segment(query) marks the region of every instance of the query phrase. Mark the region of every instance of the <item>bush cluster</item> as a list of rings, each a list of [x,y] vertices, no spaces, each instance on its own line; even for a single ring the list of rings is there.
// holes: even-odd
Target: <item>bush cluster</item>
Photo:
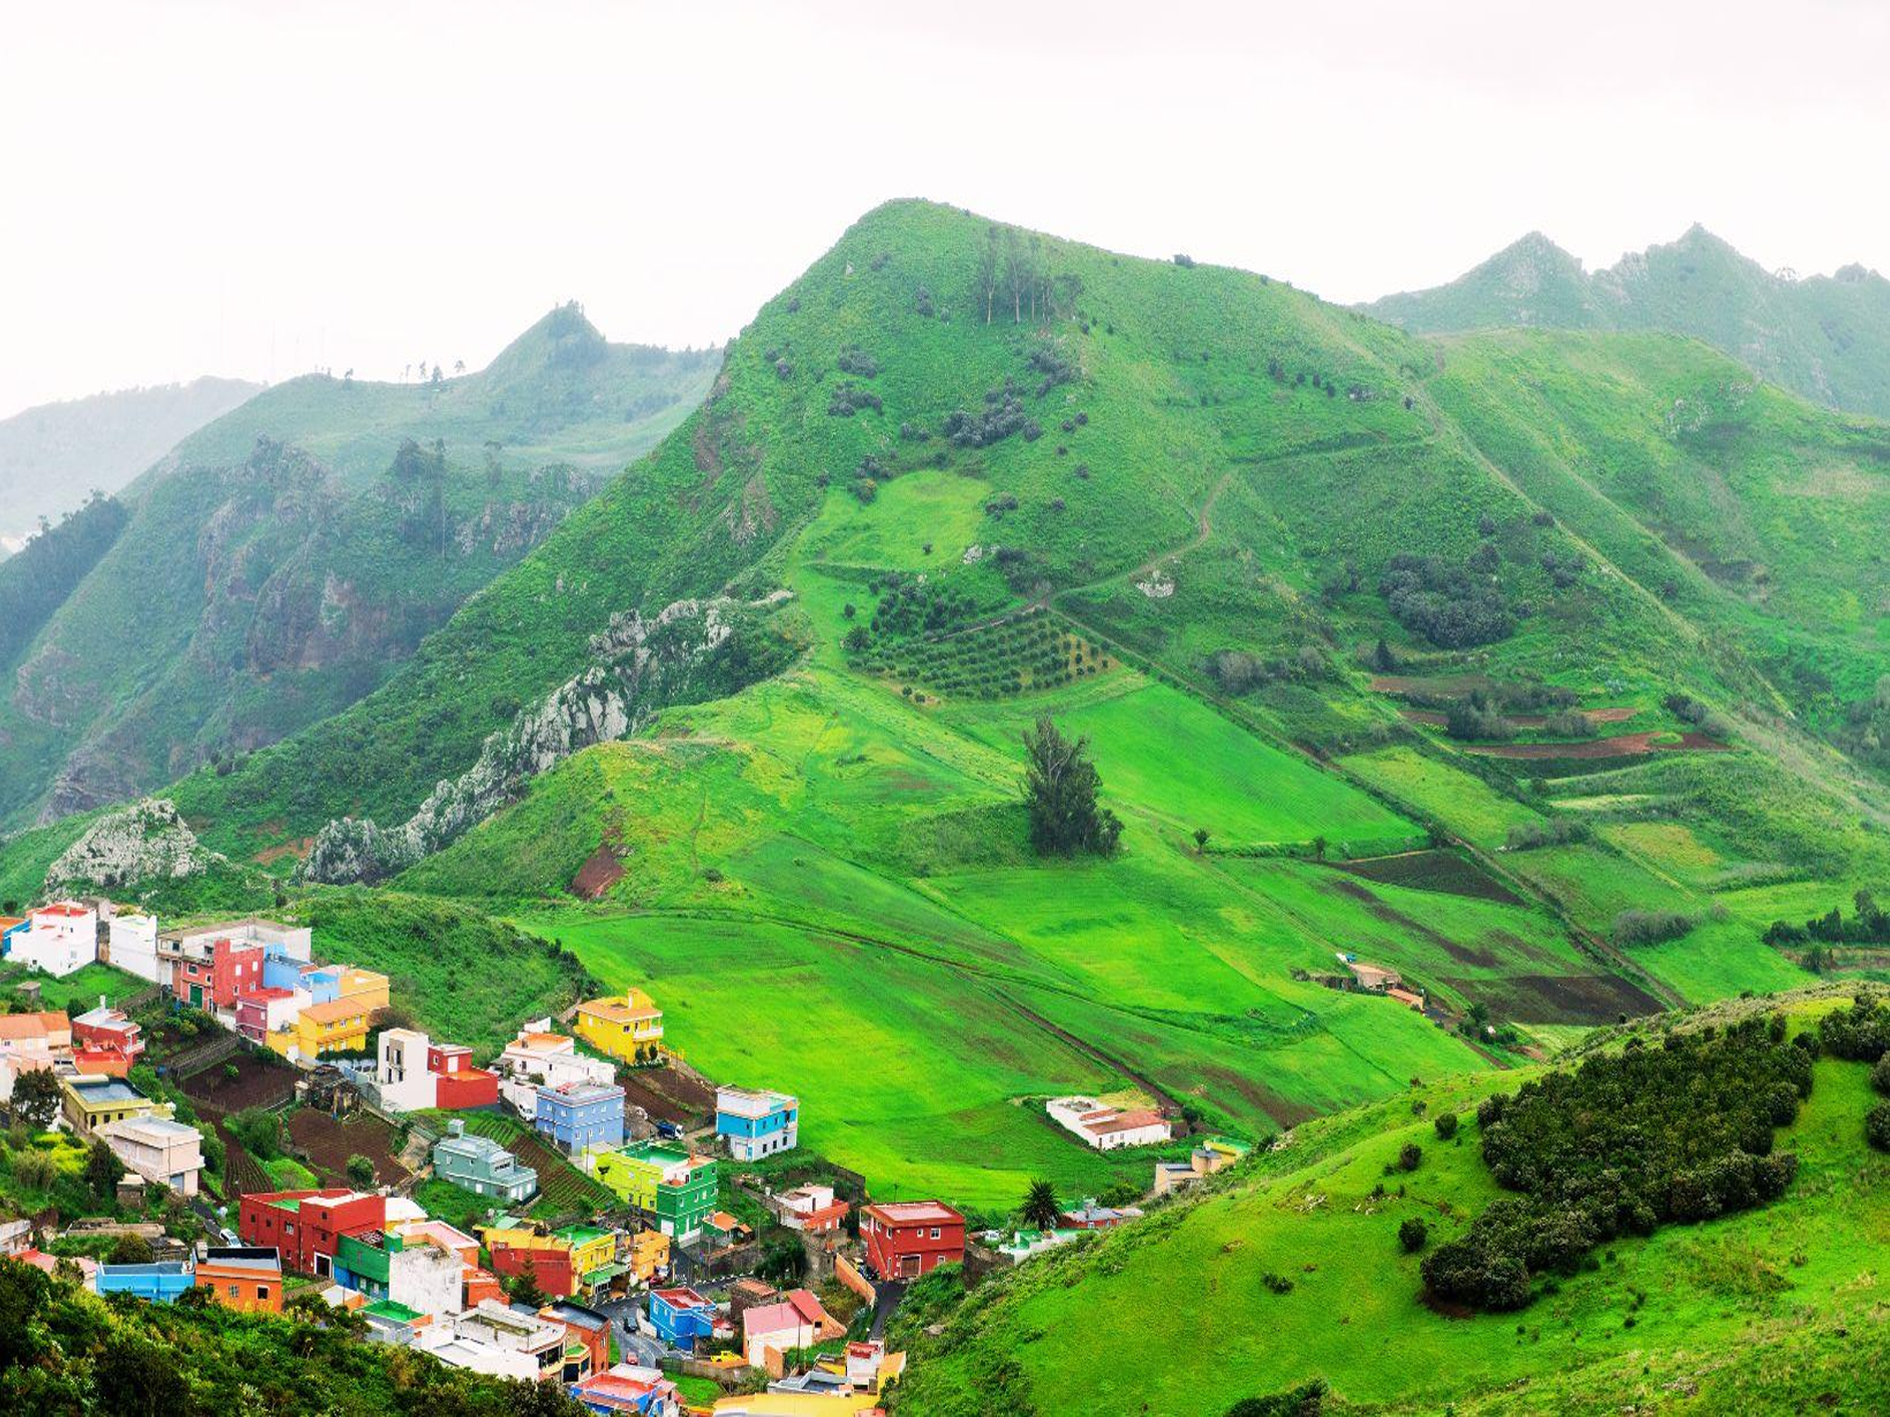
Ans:
[[[1890,914],[1878,907],[1871,892],[1860,889],[1853,898],[1856,913],[1847,921],[1840,907],[1834,906],[1824,915],[1807,920],[1800,926],[1779,919],[1772,922],[1763,935],[1764,942],[1772,946],[1804,944],[1814,942],[1836,944],[1890,944]]]
[[[957,409],[946,416],[940,431],[955,447],[983,447],[999,442],[1015,433],[1022,433],[1031,440],[1041,435],[1041,428],[1027,413],[1013,381],[1007,379],[1003,388],[986,391],[983,410],[975,412]]]
[[[836,361],[836,366],[841,372],[864,378],[876,377],[880,367],[877,360],[871,355],[855,347],[849,347],[841,352]]]
[[[1820,1023],[1819,1032],[1824,1051],[1839,1059],[1876,1064],[1890,1052],[1890,1010],[1883,1007],[1874,997],[1866,996],[1855,1001],[1849,1009],[1831,1013]]]
[[[1553,817],[1541,821],[1513,826],[1509,829],[1506,840],[1507,850],[1520,851],[1589,841],[1593,835],[1591,826],[1583,821],[1562,817]]]
[[[1614,919],[1611,932],[1614,943],[1623,946],[1636,946],[1657,944],[1681,938],[1694,927],[1695,919],[1685,913],[1672,911],[1630,909],[1619,912]]]
[[[1773,1153],[1773,1128],[1789,1123],[1813,1084],[1810,1054],[1786,1043],[1784,1018],[1775,1015],[1732,1024],[1724,1033],[1670,1034],[1660,1048],[1631,1039],[1623,1053],[1594,1057],[1574,1071],[1553,1073],[1510,1094],[1494,1094],[1478,1108],[1483,1157],[1498,1185],[1516,1194],[1488,1206],[1462,1237],[1440,1246],[1422,1264],[1423,1281],[1438,1298],[1493,1311],[1527,1305],[1535,1275],[1575,1273],[1594,1247],[1624,1233],[1649,1235],[1662,1224],[1694,1222],[1759,1205],[1780,1196],[1796,1171],[1796,1156]]]
[[[883,401],[879,396],[850,382],[842,382],[833,391],[827,411],[830,416],[843,417],[853,417],[860,409],[870,409],[875,412],[883,411]]]
[[[1387,565],[1379,589],[1394,617],[1407,629],[1420,634],[1441,648],[1463,648],[1499,641],[1514,633],[1515,618],[1498,587],[1476,579],[1462,566],[1453,566],[1438,557],[1398,554]]]

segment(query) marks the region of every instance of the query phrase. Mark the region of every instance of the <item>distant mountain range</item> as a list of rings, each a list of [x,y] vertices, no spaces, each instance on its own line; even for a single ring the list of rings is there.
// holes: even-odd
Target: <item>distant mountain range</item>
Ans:
[[[33,407],[0,421],[0,539],[14,551],[42,517],[52,520],[77,508],[93,490],[115,494],[189,434],[243,404],[263,386],[240,380],[203,377],[188,383],[110,392]]]
[[[609,343],[573,305],[550,312],[478,373],[426,383],[386,384],[308,375],[270,388],[147,459],[141,475],[0,563],[0,675],[0,818],[49,817],[126,798],[209,759],[271,742],[354,703],[475,591],[539,542],[604,480],[658,441],[705,393],[721,356]]]
[[[1615,266],[1592,272],[1540,232],[1530,233],[1449,284],[1417,292],[1390,295],[1359,308],[1377,318],[1420,333],[1448,333],[1504,327],[1532,327],[1621,331],[1658,329],[1694,336],[1743,362],[1769,379],[1830,407],[1890,417],[1890,280],[1857,264],[1828,275],[1796,279],[1790,272],[1770,272],[1697,224],[1674,242],[1624,256]]]

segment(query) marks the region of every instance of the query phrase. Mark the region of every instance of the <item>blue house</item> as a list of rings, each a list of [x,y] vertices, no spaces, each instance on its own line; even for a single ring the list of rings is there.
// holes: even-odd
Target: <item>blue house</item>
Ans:
[[[795,1148],[798,1137],[798,1101],[796,1097],[775,1092],[723,1086],[717,1093],[716,1133],[727,1141],[732,1157],[739,1161],[749,1161]]]
[[[684,1352],[692,1352],[697,1340],[706,1340],[711,1336],[716,1309],[713,1303],[690,1288],[652,1289],[649,1298],[649,1314],[652,1325],[661,1339]]]
[[[556,1085],[544,1084],[537,1089],[534,1128],[569,1154],[576,1155],[591,1147],[606,1148],[621,1146],[623,1139],[624,1088],[614,1084],[577,1081]]]
[[[182,1260],[147,1264],[97,1265],[95,1286],[98,1294],[127,1293],[151,1302],[171,1302],[194,1285],[194,1276],[190,1267]]]

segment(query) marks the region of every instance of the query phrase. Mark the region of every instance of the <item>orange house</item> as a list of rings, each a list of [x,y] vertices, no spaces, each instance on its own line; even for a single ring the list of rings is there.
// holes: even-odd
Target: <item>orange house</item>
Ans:
[[[210,1247],[196,1266],[195,1285],[207,1290],[216,1303],[244,1312],[280,1313],[282,1305],[282,1270],[278,1251],[272,1247],[233,1246],[229,1247]]]

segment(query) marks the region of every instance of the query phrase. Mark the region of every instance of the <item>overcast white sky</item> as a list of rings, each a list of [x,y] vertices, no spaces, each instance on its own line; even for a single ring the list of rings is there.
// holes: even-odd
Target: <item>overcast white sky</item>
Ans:
[[[1335,300],[1443,282],[1529,229],[1542,229],[1594,267],[1700,221],[1767,265],[1825,272],[1852,259],[1890,271],[1890,10],[1870,3],[1447,3],[1039,5],[946,2],[904,19],[889,5],[480,3],[0,3],[0,416],[47,399],[215,373],[276,380],[319,366],[390,378],[415,359],[479,366],[554,302],[576,297],[611,338],[697,346],[726,339],[863,211],[887,197],[922,195],[1125,251],[1211,260],[1274,273]]]

